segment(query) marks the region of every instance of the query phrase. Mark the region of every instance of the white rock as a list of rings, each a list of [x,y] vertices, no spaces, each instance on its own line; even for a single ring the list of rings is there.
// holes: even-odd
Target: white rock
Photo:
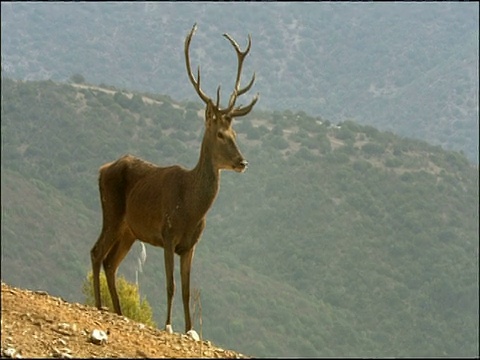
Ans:
[[[198,334],[195,330],[192,329],[187,332],[188,337],[189,335],[193,340],[198,341],[200,340],[200,338]]]
[[[7,349],[3,351],[3,355],[6,357],[12,358],[14,357],[16,353],[16,349],[15,349],[11,347],[7,348]]]
[[[71,354],[72,352],[72,350],[66,347],[62,348],[58,350],[63,354]]]
[[[108,338],[107,334],[104,331],[95,329],[96,330],[93,330],[90,336],[91,341],[96,344],[103,344],[107,342]]]
[[[67,344],[66,340],[62,339],[63,338],[58,338],[56,341],[64,346],[68,345]]]
[[[71,352],[73,352],[69,349],[67,348],[59,349],[55,348],[57,347],[53,347],[53,351],[51,354],[52,357],[59,358],[72,358]]]

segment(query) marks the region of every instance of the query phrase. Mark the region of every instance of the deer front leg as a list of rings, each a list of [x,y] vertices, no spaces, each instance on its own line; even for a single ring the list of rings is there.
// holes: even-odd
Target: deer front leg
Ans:
[[[190,332],[195,332],[192,329],[192,325],[190,311],[189,303],[190,297],[190,274],[192,261],[194,252],[194,247],[185,253],[181,255],[180,260],[181,269],[182,295],[183,304],[184,310],[185,328],[185,332],[195,338]]]
[[[172,310],[173,298],[175,290],[174,271],[174,251],[173,246],[170,241],[165,241],[164,250],[164,258],[166,279],[167,301],[167,317],[165,326],[165,330],[169,333],[173,333],[171,322]]]

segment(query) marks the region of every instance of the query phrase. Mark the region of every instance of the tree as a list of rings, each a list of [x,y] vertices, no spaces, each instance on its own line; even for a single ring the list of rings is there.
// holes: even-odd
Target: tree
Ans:
[[[131,319],[145,324],[150,326],[157,327],[153,319],[152,309],[145,297],[141,301],[137,285],[129,282],[122,276],[119,277],[117,277],[117,289],[120,302],[122,306],[122,311],[125,316]],[[82,292],[86,296],[85,303],[87,305],[94,306],[95,302],[93,287],[93,278],[91,270],[83,283]],[[108,290],[105,274],[102,272],[100,275],[100,288],[102,303],[105,306],[110,310],[113,311],[113,305]]]
[[[71,76],[70,79],[71,82],[77,84],[81,84],[85,83],[85,78],[80,74],[75,74]]]

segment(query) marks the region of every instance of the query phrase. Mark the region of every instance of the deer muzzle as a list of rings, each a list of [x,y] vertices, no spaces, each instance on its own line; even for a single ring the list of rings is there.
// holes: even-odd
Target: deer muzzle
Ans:
[[[247,170],[248,166],[248,161],[244,159],[242,160],[241,160],[239,164],[235,169],[235,171],[239,172],[243,172]]]

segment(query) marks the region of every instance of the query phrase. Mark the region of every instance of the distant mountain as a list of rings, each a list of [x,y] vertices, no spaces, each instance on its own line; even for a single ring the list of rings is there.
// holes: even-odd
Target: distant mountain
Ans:
[[[256,356],[395,357],[478,356],[478,205],[478,166],[472,166],[464,155],[421,141],[402,137],[348,120],[337,125],[301,111],[256,111],[234,122],[240,148],[251,164],[245,174],[223,172],[219,196],[207,218],[207,226],[194,256],[192,288],[200,290],[203,336],[220,346]],[[1,227],[2,280],[14,286],[44,290],[73,302],[83,302],[81,286],[90,268],[90,250],[100,233],[101,221],[97,180],[99,166],[128,152],[161,165],[180,164],[190,169],[197,162],[203,125],[202,108],[197,102],[175,101],[168,97],[108,87],[40,81],[18,81],[2,77]],[[166,307],[163,250],[147,246],[147,259],[141,274],[137,266],[141,246],[135,245],[118,271],[132,282],[138,277],[140,292],[151,304],[157,324],[164,323]],[[180,291],[176,291],[173,328],[183,328]]]
[[[405,136],[418,138],[465,153],[471,161],[478,163],[478,110],[479,2],[343,3],[328,2],[286,3],[167,3],[5,3],[1,5],[2,75],[25,80],[48,79],[65,81],[75,74],[81,74],[91,83],[103,83],[139,91],[166,94],[178,99],[196,98],[185,74],[183,43],[185,36],[195,21],[199,27],[192,45],[192,62],[201,66],[204,88],[212,94],[220,82],[225,90],[233,83],[235,56],[228,43],[221,35],[226,31],[235,37],[241,46],[245,46],[248,32],[252,34],[253,46],[244,70],[246,75],[256,70],[257,80],[255,87],[261,94],[259,109],[303,111],[335,123],[351,119]]]

